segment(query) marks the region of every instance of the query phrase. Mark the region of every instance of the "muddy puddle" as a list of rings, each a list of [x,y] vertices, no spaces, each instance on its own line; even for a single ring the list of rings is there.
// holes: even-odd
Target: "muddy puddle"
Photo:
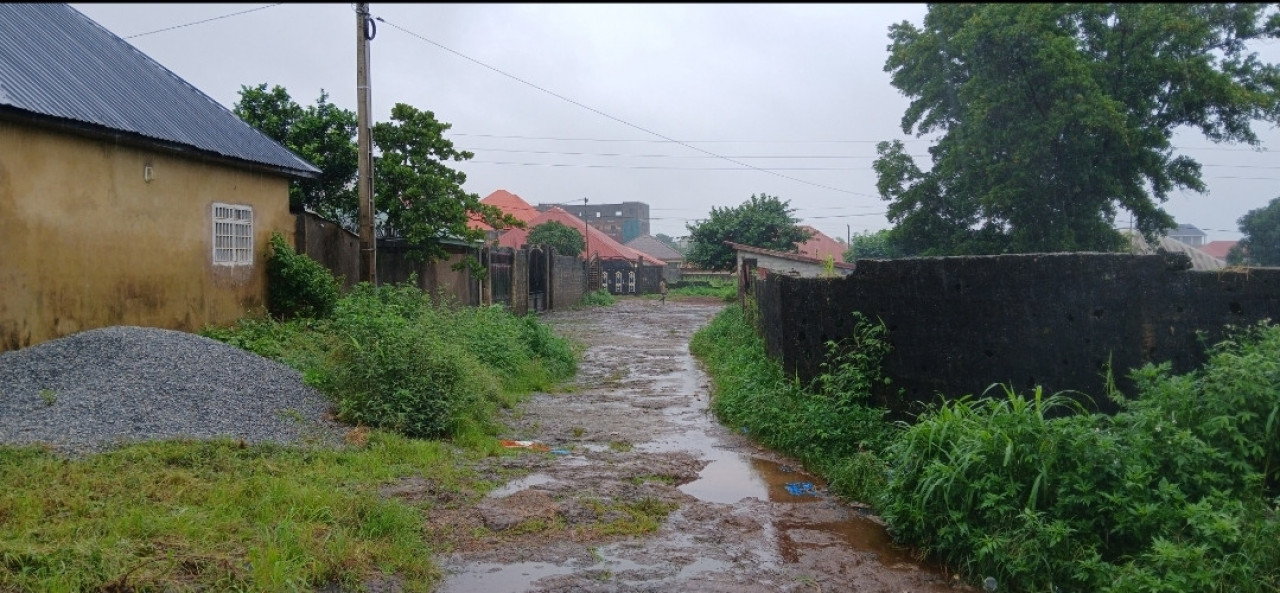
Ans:
[[[720,305],[672,301],[664,305],[634,297],[603,308],[551,314],[543,318],[559,331],[587,345],[578,378],[569,393],[538,394],[507,417],[511,439],[533,440],[565,454],[533,453],[500,460],[500,471],[516,475],[473,507],[441,512],[435,520],[465,534],[441,563],[447,575],[437,591],[448,593],[691,591],[838,591],[881,592],[969,590],[935,567],[916,562],[908,551],[897,548],[870,510],[831,498],[823,481],[805,472],[798,463],[753,445],[748,436],[719,425],[708,410],[710,385],[687,348],[689,337],[719,310]],[[617,533],[619,509],[655,508],[671,509],[653,529]]]

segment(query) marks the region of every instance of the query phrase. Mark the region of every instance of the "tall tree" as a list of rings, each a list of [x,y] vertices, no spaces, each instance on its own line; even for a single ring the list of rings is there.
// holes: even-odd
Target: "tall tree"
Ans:
[[[858,259],[888,259],[902,256],[901,251],[894,242],[891,231],[887,229],[883,229],[873,232],[869,231],[852,235],[850,243],[843,255],[846,262],[852,262]]]
[[[350,230],[356,229],[358,210],[355,182],[358,168],[358,147],[353,139],[356,131],[356,115],[349,110],[340,109],[328,100],[328,95],[323,89],[315,104],[304,108],[295,103],[284,88],[277,85],[268,90],[266,83],[254,87],[242,86],[239,100],[233,110],[242,119],[321,169],[321,174],[314,179],[296,180],[290,184],[290,206],[295,213],[307,209],[338,222]]]
[[[710,218],[697,224],[686,225],[691,245],[685,256],[687,262],[702,269],[719,270],[733,269],[736,263],[734,251],[723,243],[727,241],[773,250],[796,252],[798,244],[807,240],[811,235],[797,226],[798,220],[791,215],[795,210],[789,206],[790,202],[762,193],[757,196],[753,194],[746,202],[731,208],[712,207]]]
[[[584,238],[579,230],[553,220],[537,225],[531,229],[528,236],[528,243],[532,245],[545,245],[554,248],[558,255],[577,256],[584,250],[585,246]]]
[[[927,172],[918,167],[900,142],[880,143],[875,168],[882,198],[891,202],[887,212],[900,246],[914,254],[947,254],[1114,249],[1122,243],[1113,223],[1120,208],[1133,214],[1136,227],[1151,241],[1175,223],[1159,205],[1177,188],[1205,191],[1198,162],[1175,152],[1169,140],[1177,128],[1198,128],[1210,141],[1259,144],[1250,124],[1280,119],[1280,70],[1246,51],[1249,41],[1280,36],[1280,18],[1264,4],[1018,4],[932,4],[920,29],[906,21],[890,27],[890,54],[885,67],[895,86],[912,100],[901,121],[905,133],[942,135],[929,150],[932,164]]]
[[[397,236],[405,239],[412,256],[430,261],[448,256],[443,243],[449,240],[482,241],[485,233],[468,225],[474,215],[494,227],[523,226],[521,222],[495,207],[481,203],[478,195],[464,191],[465,174],[447,166],[448,161],[462,161],[473,157],[472,153],[455,149],[453,143],[442,136],[452,125],[437,120],[433,112],[420,110],[399,102],[392,109],[390,121],[373,125],[373,140],[380,153],[375,163],[375,203],[384,235]]]
[[[1239,228],[1244,237],[1228,252],[1228,260],[1231,264],[1275,267],[1280,265],[1280,197],[1270,200],[1267,206],[1249,211],[1238,220]]]

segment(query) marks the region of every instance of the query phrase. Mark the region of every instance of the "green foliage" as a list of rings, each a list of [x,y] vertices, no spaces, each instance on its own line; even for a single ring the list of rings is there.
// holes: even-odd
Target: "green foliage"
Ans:
[[[810,238],[808,233],[797,226],[798,220],[791,215],[795,210],[789,206],[790,202],[764,193],[753,195],[747,201],[736,207],[728,208],[712,207],[710,218],[697,224],[685,225],[690,233],[691,246],[686,256],[686,261],[696,267],[709,270],[731,270],[736,266],[735,251],[723,243],[727,241],[773,250],[795,252],[798,244]]]
[[[268,320],[243,320],[233,329],[206,329],[203,334],[288,364],[302,371],[304,378],[334,399],[344,421],[394,430],[415,437],[456,437],[495,429],[492,417],[498,407],[512,405],[514,396],[538,389],[545,390],[576,372],[577,356],[570,343],[532,317],[516,317],[501,307],[470,308],[423,294],[412,277],[407,283],[375,287],[363,282],[339,300],[329,320],[299,319],[285,323]]]
[[[883,514],[898,539],[923,548],[974,577],[992,576],[1013,590],[1186,591],[1274,591],[1280,584],[1280,549],[1276,466],[1280,397],[1274,388],[1280,378],[1280,329],[1262,325],[1214,347],[1211,359],[1201,370],[1181,376],[1170,376],[1167,366],[1149,366],[1134,373],[1141,396],[1134,400],[1118,398],[1123,410],[1114,416],[1084,414],[1064,396],[1028,398],[1006,389],[1004,399],[952,401],[919,418],[888,451],[891,477],[881,502]],[[1072,413],[1051,418],[1055,410]]]
[[[239,99],[233,110],[237,116],[322,170],[315,179],[292,180],[290,190],[290,209],[296,212],[309,209],[352,230],[356,228],[358,212],[357,194],[355,185],[358,168],[358,149],[353,139],[357,129],[357,118],[354,112],[339,108],[328,101],[328,95],[323,89],[315,104],[304,109],[293,101],[285,89],[277,85],[268,90],[264,82],[256,87],[241,86]]]
[[[569,256],[578,256],[585,248],[584,239],[580,231],[553,220],[539,225],[530,230],[527,241],[531,245],[544,245],[554,248],[557,254]]]
[[[859,391],[880,378],[878,356],[886,351],[882,327],[859,320],[856,337],[843,344],[851,349],[857,344],[869,348],[856,357],[847,357],[848,352],[839,352],[829,361],[827,377],[809,389],[785,375],[779,364],[768,356],[763,343],[739,305],[729,305],[706,326],[693,335],[689,350],[703,361],[714,382],[713,410],[727,426],[744,428],[755,440],[784,453],[796,456],[810,468],[827,477],[832,490],[862,500],[871,500],[884,484],[884,466],[877,454],[892,438],[895,428],[883,421],[885,410],[866,405],[867,391]]]
[[[450,239],[476,243],[484,239],[484,231],[469,226],[473,216],[497,228],[524,224],[495,207],[481,203],[478,195],[464,191],[465,174],[447,166],[446,162],[472,159],[473,153],[457,150],[444,134],[452,125],[437,120],[433,112],[420,110],[398,102],[392,109],[391,120],[373,125],[373,139],[381,154],[375,166],[375,203],[378,213],[385,217],[381,223],[387,235],[405,238],[411,256],[428,261],[448,257],[442,241]]]
[[[522,227],[523,223],[497,208],[481,203],[477,195],[463,191],[466,175],[447,166],[447,162],[471,159],[472,153],[458,150],[442,135],[452,126],[436,119],[434,114],[402,103],[394,105],[389,121],[373,124],[373,141],[381,154],[374,168],[374,212],[387,236],[406,238],[411,258],[430,261],[447,257],[442,241],[455,240],[474,242],[482,240],[485,232],[469,227],[470,220],[480,220],[495,228]],[[276,85],[269,92],[265,83],[253,88],[243,86],[234,112],[244,120],[319,167],[324,172],[316,179],[295,182],[291,189],[291,206],[296,212],[306,207],[354,232],[358,226],[358,196],[355,187],[358,170],[357,121],[354,113],[331,104],[323,90],[315,105],[304,109],[294,103],[284,88]],[[480,274],[478,263],[469,259],[456,267]]]
[[[606,290],[601,289],[596,291],[589,292],[584,295],[582,302],[582,306],[608,306],[612,305],[616,302],[615,297]]]
[[[844,253],[844,261],[851,262],[861,259],[889,259],[901,257],[905,254],[894,244],[890,229],[883,229],[875,232],[869,231],[852,235],[850,244]]]
[[[1271,266],[1280,266],[1280,197],[1270,200],[1267,206],[1249,211],[1238,220],[1239,228],[1244,237],[1229,251],[1228,262],[1234,265]]]
[[[288,319],[296,317],[321,318],[327,317],[333,312],[340,295],[340,284],[325,267],[304,254],[298,254],[286,241],[282,234],[273,231],[270,241],[271,251],[267,260],[267,304],[269,312],[278,319]]]
[[[719,298],[726,302],[734,302],[738,296],[736,283],[713,281],[688,282],[682,281],[673,284],[669,292],[671,297],[707,296]]]
[[[926,255],[1093,250],[1111,252],[1122,244],[1113,223],[1120,208],[1132,213],[1137,228],[1151,243],[1174,222],[1159,205],[1176,189],[1205,190],[1198,161],[1175,153],[1169,139],[1179,127],[1198,128],[1210,141],[1258,144],[1251,122],[1280,120],[1280,70],[1246,51],[1248,43],[1280,36],[1280,21],[1266,4],[931,4],[921,29],[906,21],[890,27],[890,55],[885,66],[893,85],[912,100],[901,122],[905,133],[942,135],[930,150],[931,165],[926,172],[917,166],[900,141],[880,143],[875,167],[881,197],[889,202],[888,217],[896,225],[892,237],[906,253]]]

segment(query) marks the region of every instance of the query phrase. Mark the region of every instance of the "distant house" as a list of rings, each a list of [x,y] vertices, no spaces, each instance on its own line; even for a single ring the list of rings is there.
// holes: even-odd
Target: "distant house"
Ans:
[[[1206,234],[1195,226],[1187,224],[1180,224],[1177,228],[1169,232],[1167,236],[1172,239],[1176,240],[1193,247],[1200,247],[1205,244]]]
[[[830,275],[843,277],[852,273],[856,264],[837,261],[832,261],[830,270],[827,269],[828,260],[795,253],[770,250],[726,241],[725,244],[736,251],[736,269],[740,271],[746,265],[762,274],[769,273],[808,278],[818,278]]]
[[[1211,241],[1200,247],[1201,251],[1217,259],[1226,261],[1230,251],[1233,247],[1237,245],[1238,241],[1230,241],[1220,240],[1218,241]]]
[[[804,225],[799,225],[800,229],[811,234],[810,238],[804,242],[797,245],[799,253],[818,259],[824,259],[830,255],[837,262],[844,262],[844,256],[847,246],[822,233],[812,226]]]
[[[681,253],[655,237],[648,235],[642,235],[624,244],[626,246],[659,258],[666,264],[664,275],[668,282],[673,282],[680,279],[680,268],[685,258]]]
[[[123,40],[65,4],[0,4],[0,350],[16,349],[87,329],[125,324],[193,331],[205,325],[229,323],[266,303],[265,257],[273,231],[292,239],[296,222],[287,205],[289,180],[316,176],[320,170],[248,125],[224,107]]]
[[[623,203],[562,205],[554,204],[539,204],[536,209],[544,212],[554,207],[560,207],[581,219],[585,220],[593,227],[603,232],[616,241],[624,244],[639,236],[650,234],[650,212],[648,203],[638,202],[621,202]]]

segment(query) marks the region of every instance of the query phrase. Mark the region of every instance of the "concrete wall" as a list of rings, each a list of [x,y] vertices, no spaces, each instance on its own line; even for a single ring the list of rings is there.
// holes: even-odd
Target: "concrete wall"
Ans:
[[[416,274],[418,278],[417,286],[425,292],[434,295],[442,294],[447,298],[451,298],[464,305],[479,305],[481,297],[481,286],[479,281],[471,276],[467,270],[456,271],[452,269],[454,265],[465,260],[468,255],[477,256],[476,252],[460,246],[456,247],[445,246],[450,252],[448,258],[427,263],[410,259],[404,243],[380,241],[378,243],[376,256],[377,280],[379,285],[407,282],[411,274]],[[356,258],[360,257],[357,242]]]
[[[586,291],[586,284],[585,263],[576,256],[565,256],[555,255],[553,259],[551,269],[551,288],[552,296],[550,301],[552,310],[564,310],[580,304]]]
[[[321,263],[343,282],[344,289],[350,289],[361,280],[360,269],[360,245],[358,236],[344,229],[336,223],[309,212],[296,215],[296,250]]]
[[[1265,318],[1280,319],[1280,269],[1213,272],[1190,272],[1185,256],[1142,256],[1081,253],[859,261],[857,270],[845,279],[801,279],[772,275],[751,285],[759,308],[760,326],[771,354],[780,358],[785,368],[806,379],[818,374],[826,340],[838,340],[853,331],[853,310],[887,323],[892,350],[883,365],[894,384],[876,393],[877,402],[901,413],[919,409],[912,403],[980,393],[993,383],[1009,383],[1023,393],[1040,384],[1047,393],[1074,389],[1093,397],[1101,411],[1115,409],[1105,398],[1103,372],[1110,359],[1122,392],[1133,395],[1127,372],[1148,362],[1170,361],[1177,372],[1189,371],[1205,361],[1205,349],[1196,332],[1204,332],[1208,343],[1219,341],[1227,324],[1246,325]],[[906,390],[903,398],[896,397],[898,387]]]
[[[771,273],[806,278],[818,278],[827,276],[824,265],[820,263],[801,262],[773,255],[738,251],[736,268],[741,270],[744,259],[756,261],[755,267],[766,272]],[[845,267],[833,267],[832,274],[838,276],[848,276],[853,270]]]
[[[138,325],[193,331],[207,324],[228,324],[265,304],[265,258],[271,233],[276,230],[292,241],[296,222],[288,210],[288,178],[67,134],[10,122],[0,122],[0,351],[21,348],[80,331],[112,325]],[[229,266],[213,264],[213,203],[252,207],[254,260],[251,265]],[[144,181],[144,167],[151,165],[154,176],[150,182]]]

